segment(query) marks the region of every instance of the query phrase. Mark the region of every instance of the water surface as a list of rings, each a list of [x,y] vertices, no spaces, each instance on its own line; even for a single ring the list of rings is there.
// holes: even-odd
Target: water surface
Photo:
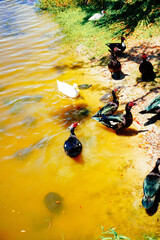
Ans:
[[[141,205],[143,179],[149,168],[145,160],[138,161],[142,159],[142,152],[137,148],[138,140],[137,136],[119,136],[91,119],[92,114],[96,112],[102,104],[98,99],[105,93],[106,83],[90,77],[87,73],[85,64],[74,57],[64,53],[61,47],[61,40],[64,36],[58,26],[51,18],[49,14],[35,11],[33,1],[0,1],[0,102],[0,179],[1,183],[0,188],[1,195],[0,202],[1,219],[0,224],[0,240],[7,240],[36,240],[58,240],[62,239],[75,240],[84,240],[96,239],[101,231],[100,226],[104,226],[106,230],[112,227],[116,227],[116,231],[133,239],[143,239],[143,233],[159,232],[158,213],[151,217],[147,215]],[[80,120],[80,124],[76,130],[76,134],[84,147],[81,156],[75,160],[65,155],[63,148],[64,141],[69,137],[69,126],[72,121],[68,115],[68,110],[84,107],[89,110],[89,116]],[[80,97],[76,99],[69,99],[57,91],[56,79],[71,84],[75,83],[80,84],[92,84],[92,87],[85,90],[80,90]],[[55,192],[61,196],[63,200],[62,207],[59,212],[50,212],[43,201],[48,192]]]

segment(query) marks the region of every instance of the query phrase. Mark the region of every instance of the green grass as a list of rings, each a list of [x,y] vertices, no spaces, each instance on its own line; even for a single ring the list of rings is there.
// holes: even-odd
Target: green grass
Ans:
[[[50,7],[49,5],[48,10],[54,12],[54,20],[61,26],[63,33],[67,36],[63,40],[64,47],[71,51],[75,51],[76,47],[82,44],[94,58],[95,55],[97,57],[106,55],[108,53],[108,49],[105,43],[116,41],[120,41],[121,35],[127,35],[128,30],[126,29],[124,32],[124,23],[118,23],[115,21],[111,21],[112,15],[116,14],[116,11],[111,11],[110,7],[109,9],[104,9],[107,13],[99,22],[99,24],[94,25],[93,21],[88,21],[88,18],[95,13],[100,11],[94,8],[89,6],[81,7],[76,7],[72,6],[69,8],[62,8],[62,11],[60,11],[60,8]],[[135,31],[131,35],[135,36],[140,39],[144,38],[144,39],[159,35],[159,26],[157,22],[157,24],[153,24],[149,26],[145,26],[143,21],[141,21],[138,26],[133,30]],[[43,2],[49,1],[47,0],[41,0],[41,6],[44,10]]]
[[[114,34],[110,31],[106,31],[106,27],[101,27],[101,25],[94,26],[93,22],[83,20],[87,18],[88,18],[86,12],[84,11],[79,7],[75,9],[71,8],[67,10],[56,15],[55,19],[60,25],[63,29],[64,34],[66,34],[66,38],[64,38],[63,43],[68,46],[72,46],[72,50],[73,49],[80,45],[84,45],[88,50],[89,51],[93,52],[93,55],[100,55],[106,53],[107,49],[106,45],[104,44],[108,42],[113,38]],[[103,21],[107,21],[107,17],[105,16],[104,15]]]

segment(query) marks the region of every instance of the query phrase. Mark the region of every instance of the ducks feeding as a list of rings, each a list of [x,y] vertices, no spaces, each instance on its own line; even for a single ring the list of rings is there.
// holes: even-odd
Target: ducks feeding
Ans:
[[[133,102],[128,102],[130,103],[127,103],[125,108],[126,114],[119,114],[115,115],[107,116],[102,115],[102,117],[93,117],[91,118],[99,122],[109,128],[110,128],[114,129],[117,134],[119,130],[122,130],[127,128],[131,125],[133,121],[133,117],[131,112],[131,108],[135,105],[137,104]]]
[[[79,91],[75,88],[77,88],[77,84],[75,82],[72,87],[71,85],[70,85],[64,82],[62,82],[58,80],[57,81],[58,91],[62,92],[63,94],[69,97],[74,98],[78,97],[79,95]]]
[[[120,50],[119,51],[118,50],[116,54],[120,56],[122,53],[123,52],[125,51],[126,47],[125,43],[124,42],[125,38],[123,37],[121,37],[121,43],[111,43],[105,44],[112,50],[110,51],[114,51],[115,46],[116,47]]]
[[[143,60],[139,67],[139,70],[142,75],[142,80],[145,81],[154,81],[154,80],[156,76],[155,72],[153,71],[153,67],[152,63],[151,63],[148,61],[147,60],[148,58],[146,54],[143,54],[142,56],[142,60]]]
[[[93,15],[93,16],[88,19],[90,21],[94,21],[94,26],[97,21],[98,24],[98,22],[104,15],[104,13],[107,13],[103,10],[102,9],[101,13],[97,13]]]
[[[158,158],[156,162],[156,164],[153,170],[148,174],[144,180],[143,185],[143,189],[144,195],[142,200],[142,204],[145,209],[149,209],[150,208],[154,205],[157,193],[159,192],[160,188],[160,173],[159,168],[160,162],[160,158]]]
[[[102,117],[103,115],[106,116],[111,115],[117,110],[119,106],[119,102],[117,97],[116,95],[116,91],[117,93],[118,89],[115,89],[112,91],[113,101],[110,101],[102,107],[92,118],[94,119],[93,117]]]
[[[74,158],[75,157],[76,157],[81,153],[82,149],[82,145],[81,143],[77,138],[74,132],[75,128],[77,127],[78,123],[76,122],[77,123],[73,123],[70,128],[70,133],[71,133],[68,139],[65,141],[64,146],[64,150],[67,155]]]

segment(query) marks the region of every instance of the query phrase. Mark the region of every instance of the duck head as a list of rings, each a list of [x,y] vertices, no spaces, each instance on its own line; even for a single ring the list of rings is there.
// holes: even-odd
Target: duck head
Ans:
[[[102,14],[106,13],[103,9],[101,12]]]
[[[122,43],[125,39],[126,40],[122,35],[121,39]]]
[[[74,123],[73,122],[70,128],[75,128],[80,124],[77,122]]]
[[[143,54],[142,57],[143,61],[144,60],[148,59],[147,55],[145,54]]]
[[[126,105],[126,110],[130,110],[134,105],[138,105],[134,102],[128,102]]]
[[[76,123],[72,123],[70,127],[70,133],[73,135],[75,135],[74,131],[75,129],[79,124],[78,122],[74,122]]]
[[[112,91],[112,92],[116,93],[118,90],[117,88]]]

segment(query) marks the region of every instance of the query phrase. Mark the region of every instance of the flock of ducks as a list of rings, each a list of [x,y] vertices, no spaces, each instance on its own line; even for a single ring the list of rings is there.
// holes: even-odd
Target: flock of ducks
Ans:
[[[121,131],[127,128],[131,125],[133,121],[133,117],[131,111],[132,107],[137,104],[132,101],[127,103],[125,107],[125,114],[119,113],[121,114],[114,114],[119,106],[119,101],[116,95],[117,89],[114,89],[112,92],[113,100],[104,105],[98,112],[91,117],[92,119],[97,121],[105,126],[114,130],[117,134]],[[144,195],[142,200],[142,204],[145,209],[149,209],[153,207],[157,199],[158,194],[160,194],[160,172],[159,168],[160,162],[160,158],[158,158],[156,164],[154,168],[146,177],[143,184],[143,189]],[[78,125],[78,123],[73,123],[70,128],[70,135],[68,139],[64,143],[64,150],[66,154],[72,158],[77,157],[81,153],[82,149],[82,144],[79,140],[75,134],[75,129]],[[120,56],[126,48],[124,42],[125,38],[121,36],[121,43],[110,43],[106,45],[110,48],[111,56],[112,60],[108,63],[108,67],[111,73],[117,73],[121,71],[121,65],[116,56]],[[155,73],[154,73],[152,64],[147,60],[147,55],[143,53],[142,58],[142,62],[139,67],[139,71],[141,72],[142,76],[142,80],[153,80],[155,77]],[[79,91],[76,89],[77,85],[72,86],[63,82],[57,80],[58,90],[64,94],[69,97],[76,97],[79,95]],[[149,105],[144,108],[144,110],[140,111],[140,114],[152,113],[160,115],[160,94],[154,99],[153,99]],[[93,15],[94,19],[98,20],[99,15]],[[101,14],[104,15],[104,10]],[[90,18],[89,20],[94,20]]]
[[[117,130],[121,130],[126,128],[130,126],[131,125],[133,120],[132,116],[131,109],[135,104],[134,102],[130,102],[126,104],[126,114],[124,114],[110,115],[112,114],[118,109],[119,103],[115,93],[118,90],[116,89],[112,91],[113,97],[113,101],[108,102],[105,106],[100,109],[93,117],[92,115],[92,119],[96,120],[104,125],[117,131]],[[148,174],[144,180],[143,185],[143,189],[144,195],[142,200],[142,204],[143,206],[146,210],[151,209],[152,209],[155,204],[159,201],[160,195],[160,172],[159,168],[160,162],[160,158],[158,158],[155,166],[153,170]],[[67,155],[72,158],[76,157],[81,153],[82,149],[82,144],[75,134],[74,130],[78,125],[77,121],[76,123],[71,124],[70,131],[70,135],[68,139],[64,142],[64,150]],[[160,113],[160,95],[158,95],[145,109],[139,113],[145,114],[143,113]]]

